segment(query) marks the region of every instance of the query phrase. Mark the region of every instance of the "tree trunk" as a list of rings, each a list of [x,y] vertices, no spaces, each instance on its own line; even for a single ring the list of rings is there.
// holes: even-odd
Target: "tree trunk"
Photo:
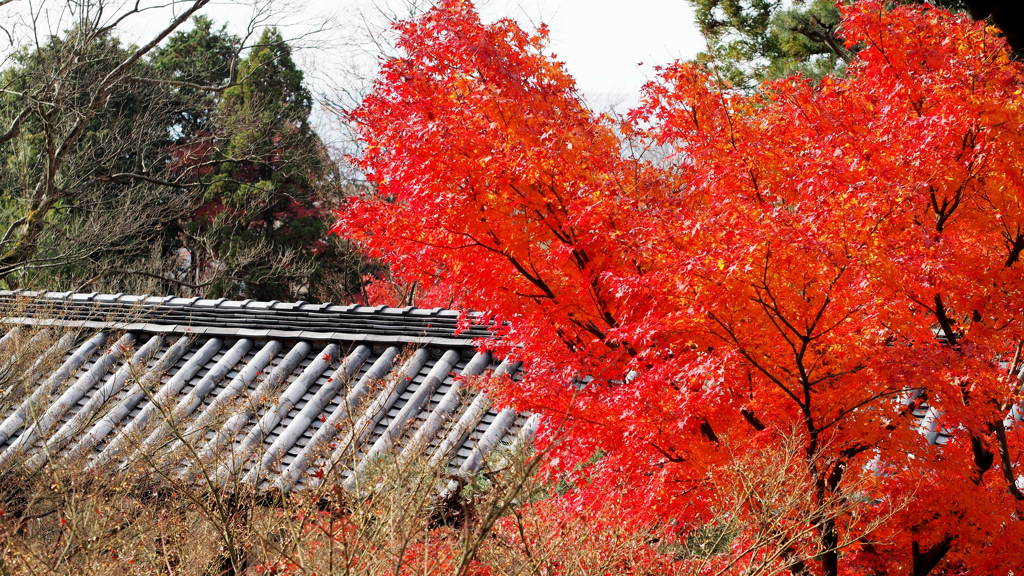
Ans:
[[[951,548],[952,539],[948,535],[947,537],[925,552],[921,552],[920,545],[916,540],[912,544],[912,569],[911,576],[925,576],[933,570]]]

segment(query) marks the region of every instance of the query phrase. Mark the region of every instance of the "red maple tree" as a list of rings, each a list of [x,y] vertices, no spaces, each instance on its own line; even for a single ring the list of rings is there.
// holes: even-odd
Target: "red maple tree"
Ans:
[[[527,374],[517,385],[495,384],[491,396],[549,417],[539,442],[551,442],[557,469],[577,487],[564,497],[577,506],[613,494],[634,517],[687,534],[713,522],[724,492],[715,475],[746,456],[776,453],[794,429],[805,455],[800,466],[810,493],[777,538],[786,544],[776,562],[796,573],[1002,573],[1024,567],[1018,545],[1024,537],[1024,497],[1018,487],[1021,424],[1009,415],[1020,400],[1024,229],[1024,70],[991,28],[939,9],[866,0],[843,6],[843,33],[858,55],[842,78],[779,80],[748,96],[722,89],[713,67],[672,63],[644,88],[641,104],[622,122],[589,111],[561,63],[545,52],[546,30],[528,35],[507,19],[484,25],[468,2],[445,0],[421,18],[398,25],[404,57],[387,61],[372,93],[355,113],[367,149],[360,163],[378,190],[338,212],[344,229],[407,280],[439,286],[462,306],[504,323],[500,341],[484,344],[522,357]],[[734,554],[747,554],[759,511],[740,507],[749,518],[735,527]],[[868,530],[858,520],[866,515],[885,519]]]

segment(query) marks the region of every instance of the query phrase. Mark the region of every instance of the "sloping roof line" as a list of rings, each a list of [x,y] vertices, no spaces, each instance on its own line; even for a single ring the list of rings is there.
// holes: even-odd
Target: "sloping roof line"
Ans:
[[[507,409],[496,411],[488,399],[467,385],[466,379],[489,372],[515,377],[519,365],[473,350],[467,337],[417,336],[420,326],[412,324],[409,335],[399,332],[400,323],[386,327],[390,334],[373,333],[381,309],[347,310],[347,332],[229,328],[221,326],[127,322],[117,331],[110,320],[67,319],[67,315],[85,314],[82,295],[59,293],[24,295],[0,292],[19,316],[4,318],[5,332],[0,341],[0,358],[19,348],[34,350],[27,376],[35,385],[22,403],[0,416],[0,470],[19,464],[35,470],[51,462],[82,466],[87,470],[124,467],[139,460],[162,463],[165,472],[185,478],[206,471],[222,481],[230,478],[288,490],[316,485],[321,475],[310,472],[339,466],[345,486],[350,488],[385,453],[406,460],[419,457],[461,476],[475,472],[499,445],[531,442],[538,418]],[[126,303],[123,296],[85,295],[100,309],[109,310],[108,302]],[[252,307],[267,316],[303,309],[301,305]],[[428,316],[455,319],[458,313],[430,311]],[[48,323],[77,328],[67,333],[42,325]],[[288,316],[288,328],[302,327],[293,316]],[[199,300],[190,306],[202,308],[213,306]],[[410,310],[405,317],[418,317],[420,311]],[[33,314],[58,316],[57,322]]]
[[[55,316],[50,310],[60,310],[59,319],[67,321],[98,321],[112,323],[136,323],[145,322],[166,327],[214,327],[222,329],[301,331],[408,337],[433,337],[468,340],[491,336],[486,327],[474,324],[461,333],[455,334],[461,312],[441,309],[374,307],[350,305],[269,302],[265,301],[141,296],[117,294],[50,292],[0,291],[0,306],[24,308],[26,318],[41,315]]]

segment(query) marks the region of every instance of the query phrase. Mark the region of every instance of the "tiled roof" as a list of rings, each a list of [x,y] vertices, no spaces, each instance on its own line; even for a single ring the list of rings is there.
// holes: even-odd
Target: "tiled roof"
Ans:
[[[23,400],[0,415],[0,471],[17,464],[35,468],[54,463],[115,470],[140,459],[162,463],[167,472],[185,477],[205,468],[222,479],[233,478],[289,490],[314,484],[321,475],[309,472],[334,467],[349,486],[382,454],[425,458],[455,474],[472,474],[499,445],[531,442],[536,420],[508,409],[497,411],[462,378],[493,372],[515,375],[519,366],[473,349],[472,338],[487,335],[479,326],[456,336],[457,311],[416,309],[66,293],[19,293],[2,291],[0,298],[4,311],[0,357],[10,356],[16,345],[28,350],[30,337],[39,340],[28,368],[32,383]]]
[[[55,312],[65,321],[113,323],[128,323],[135,328],[147,323],[166,332],[180,332],[189,327],[201,333],[219,335],[265,335],[269,331],[274,334],[289,332],[316,332],[354,340],[364,337],[376,342],[404,342],[429,344],[434,337],[443,346],[450,338],[461,341],[450,345],[465,345],[469,339],[489,336],[486,326],[472,325],[460,335],[455,334],[460,312],[440,309],[374,307],[347,305],[269,302],[262,301],[139,296],[120,294],[49,292],[40,293],[0,291],[0,307],[16,305],[29,318],[39,315],[50,318]]]

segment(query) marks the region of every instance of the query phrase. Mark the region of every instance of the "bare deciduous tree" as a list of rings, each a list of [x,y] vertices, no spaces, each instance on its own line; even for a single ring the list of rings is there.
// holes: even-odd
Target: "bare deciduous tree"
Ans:
[[[0,276],[8,278],[14,273],[78,263],[95,259],[102,248],[112,247],[143,232],[152,219],[169,216],[153,209],[160,205],[172,212],[176,204],[162,197],[151,203],[139,195],[140,188],[155,189],[181,190],[182,185],[165,179],[161,166],[149,163],[158,156],[152,136],[140,123],[161,112],[152,106],[161,86],[141,84],[133,79],[145,74],[145,56],[210,1],[194,0],[180,5],[171,21],[141,46],[123,47],[111,34],[119,24],[147,9],[139,3],[125,5],[101,2],[71,3],[58,7],[57,18],[69,29],[41,37],[40,20],[51,15],[53,6],[22,5],[31,24],[31,45],[17,46],[3,77],[4,102],[1,114],[8,128],[0,139],[10,160],[4,174],[7,224],[0,240]],[[141,205],[149,209],[130,221],[114,211],[137,209]],[[134,118],[126,118],[125,108],[142,107]],[[67,218],[76,212],[85,214],[86,218]]]

